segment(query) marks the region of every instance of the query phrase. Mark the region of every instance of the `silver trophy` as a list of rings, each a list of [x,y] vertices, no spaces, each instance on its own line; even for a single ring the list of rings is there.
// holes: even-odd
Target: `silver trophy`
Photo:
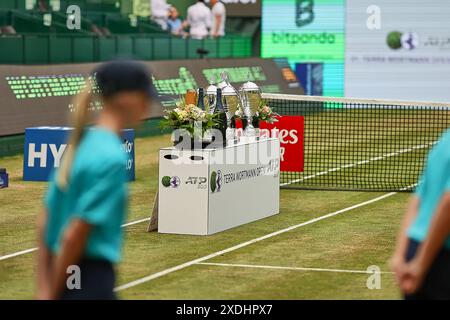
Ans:
[[[241,86],[240,90],[240,95],[242,102],[242,106],[245,117],[247,121],[247,126],[245,130],[245,135],[248,137],[257,137],[257,130],[259,131],[259,128],[255,129],[253,124],[253,120],[256,115],[261,104],[262,98],[262,93],[260,87],[253,82],[248,81]]]
[[[227,131],[226,136],[228,142],[233,143],[237,143],[237,138],[235,125],[234,121],[234,117],[236,113],[240,106],[240,96],[237,90],[229,84],[222,89],[222,102],[227,118]]]
[[[213,85],[215,84],[211,84],[207,87],[205,96],[206,98],[205,110],[209,113],[212,114],[215,112],[216,106],[217,100],[216,102],[217,96],[217,86]]]
[[[225,71],[221,73],[221,82],[216,85],[222,90],[222,104],[226,113],[227,117],[227,129],[226,138],[229,143],[238,143],[238,138],[236,133],[235,122],[235,117],[236,111],[240,109],[241,103],[241,98],[238,91],[230,84],[229,77],[228,73]]]

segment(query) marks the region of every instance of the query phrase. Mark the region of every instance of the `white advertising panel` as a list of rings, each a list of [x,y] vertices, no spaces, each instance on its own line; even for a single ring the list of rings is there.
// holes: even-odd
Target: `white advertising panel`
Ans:
[[[450,99],[450,4],[448,0],[435,0],[431,1],[415,0],[347,0],[346,11],[346,50],[345,73],[345,96],[352,97],[446,102]]]

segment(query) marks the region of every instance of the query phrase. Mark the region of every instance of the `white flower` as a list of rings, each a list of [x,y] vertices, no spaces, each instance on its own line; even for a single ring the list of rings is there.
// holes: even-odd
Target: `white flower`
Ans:
[[[181,109],[178,113],[179,118],[182,120],[187,120],[189,117],[189,115],[187,111],[182,110]]]
[[[191,117],[195,120],[203,120],[205,117],[205,112],[203,110],[196,106],[193,106],[191,109]]]
[[[202,110],[201,111],[199,115],[198,120],[203,121],[207,120],[206,119],[206,112]]]

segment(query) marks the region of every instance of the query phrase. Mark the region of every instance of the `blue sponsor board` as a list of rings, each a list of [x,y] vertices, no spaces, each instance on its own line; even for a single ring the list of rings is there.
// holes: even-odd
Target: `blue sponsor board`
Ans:
[[[60,166],[61,160],[64,153],[67,148],[68,137],[73,129],[68,127],[35,127],[25,129],[24,157],[23,170],[23,181],[48,181],[51,171]],[[134,147],[135,133],[133,129],[126,129],[122,131],[123,149],[128,156],[127,161],[124,165],[126,169],[129,181],[135,181],[135,149]]]
[[[8,175],[5,168],[0,168],[0,189],[9,187],[8,186],[8,181],[9,183]]]

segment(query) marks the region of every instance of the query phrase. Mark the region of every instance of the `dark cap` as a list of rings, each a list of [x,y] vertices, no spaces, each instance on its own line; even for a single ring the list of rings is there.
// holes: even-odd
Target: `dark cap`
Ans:
[[[135,91],[139,91],[146,92],[149,97],[156,99],[159,98],[157,92],[153,85],[150,72],[144,64],[134,61],[118,60],[100,64],[93,72],[100,92],[103,97],[110,97],[120,92]]]

